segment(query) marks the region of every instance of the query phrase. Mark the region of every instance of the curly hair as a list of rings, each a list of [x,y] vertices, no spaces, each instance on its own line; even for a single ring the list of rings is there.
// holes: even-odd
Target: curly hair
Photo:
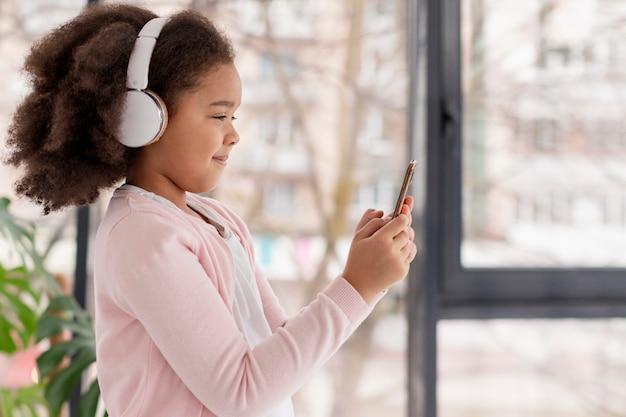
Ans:
[[[31,86],[30,93],[16,109],[8,134],[6,163],[25,170],[15,185],[15,192],[42,206],[44,214],[70,206],[78,206],[95,202],[103,189],[112,187],[125,177],[136,151],[119,143],[116,136],[121,117],[126,89],[127,64],[137,35],[145,23],[157,15],[138,6],[121,5],[93,5],[85,8],[77,17],[53,31],[34,44],[24,62],[24,72],[28,75]],[[197,87],[200,76],[217,64],[234,62],[234,52],[229,38],[198,12],[182,11],[173,15],[163,29],[154,49],[149,70],[149,88],[163,99],[171,116],[175,115],[177,99],[184,93]]]

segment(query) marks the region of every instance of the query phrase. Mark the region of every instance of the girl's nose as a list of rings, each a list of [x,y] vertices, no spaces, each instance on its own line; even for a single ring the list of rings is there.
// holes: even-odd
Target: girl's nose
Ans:
[[[225,136],[224,143],[228,145],[234,145],[238,143],[240,139],[238,132],[233,128],[231,132],[230,132]]]

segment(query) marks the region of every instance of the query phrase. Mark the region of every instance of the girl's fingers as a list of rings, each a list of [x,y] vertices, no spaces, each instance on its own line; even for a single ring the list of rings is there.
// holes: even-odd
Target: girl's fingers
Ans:
[[[411,221],[410,216],[404,214],[400,214],[394,219],[384,219],[387,223],[376,232],[376,234],[381,234],[381,238],[385,238],[385,237],[393,239],[400,233],[404,231],[409,226]]]
[[[413,260],[417,254],[417,249],[416,245],[412,242],[409,242],[409,244],[407,244],[407,251],[406,262],[409,263],[413,261]]]
[[[358,229],[354,236],[356,241],[357,240],[368,238],[375,234],[377,232],[389,222],[389,219],[375,218],[371,218],[365,225]]]
[[[407,205],[409,207],[409,211],[413,211],[412,210],[414,207],[414,198],[411,196],[407,196],[404,200],[403,204]]]
[[[372,220],[377,218],[381,218],[383,216],[383,212],[380,210],[371,209],[367,209],[358,223],[356,227],[357,232],[359,230]]]

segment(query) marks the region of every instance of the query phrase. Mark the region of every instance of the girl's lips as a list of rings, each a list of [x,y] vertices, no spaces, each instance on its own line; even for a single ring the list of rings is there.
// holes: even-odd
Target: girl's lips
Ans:
[[[227,164],[228,156],[222,156],[220,157],[214,156],[213,159],[214,160],[218,163],[222,165],[226,165]]]

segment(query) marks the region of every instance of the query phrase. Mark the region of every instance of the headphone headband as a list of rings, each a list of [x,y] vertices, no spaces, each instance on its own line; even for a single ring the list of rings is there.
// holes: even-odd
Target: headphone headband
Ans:
[[[147,88],[148,84],[148,75],[150,62],[152,53],[157,40],[163,27],[169,20],[169,18],[153,18],[145,24],[139,33],[130,56],[127,72],[127,88],[134,90],[143,90]]]

